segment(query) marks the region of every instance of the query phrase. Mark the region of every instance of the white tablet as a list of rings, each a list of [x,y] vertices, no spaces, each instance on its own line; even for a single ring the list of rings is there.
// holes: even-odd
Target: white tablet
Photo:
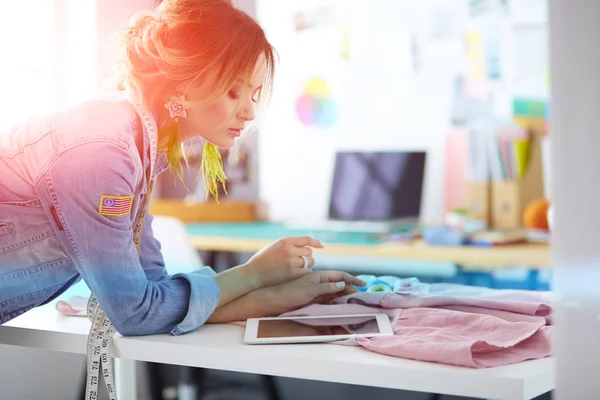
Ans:
[[[271,344],[328,342],[347,339],[351,337],[372,337],[393,335],[393,331],[387,314],[380,313],[376,314],[364,314],[321,316],[284,317],[260,318],[247,319],[244,342],[248,344]]]

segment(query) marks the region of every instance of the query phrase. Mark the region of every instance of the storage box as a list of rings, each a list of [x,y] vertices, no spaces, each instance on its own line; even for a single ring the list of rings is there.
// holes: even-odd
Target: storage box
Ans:
[[[523,227],[523,215],[527,206],[534,200],[544,197],[544,185],[541,147],[542,133],[539,131],[532,131],[531,136],[530,153],[526,171],[522,179],[513,181],[498,181],[492,183],[491,198],[491,226],[496,229],[511,229]]]
[[[159,216],[168,216],[177,218],[186,223],[204,223],[208,222],[215,223],[252,222],[265,219],[267,215],[266,204],[259,202],[221,200],[218,204],[216,201],[196,202],[190,202],[179,199],[153,199],[150,203],[149,210],[152,215]]]
[[[466,203],[468,217],[483,221],[488,227],[490,224],[490,218],[491,214],[490,205],[490,183],[486,181],[487,182],[468,182],[466,185]]]

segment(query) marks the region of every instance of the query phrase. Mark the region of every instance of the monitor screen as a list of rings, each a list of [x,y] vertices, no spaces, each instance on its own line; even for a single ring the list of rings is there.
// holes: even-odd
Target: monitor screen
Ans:
[[[336,153],[329,212],[329,218],[333,220],[354,221],[390,221],[406,219],[418,219],[420,214],[425,169],[426,153],[421,151],[403,151],[399,152],[340,152]]]

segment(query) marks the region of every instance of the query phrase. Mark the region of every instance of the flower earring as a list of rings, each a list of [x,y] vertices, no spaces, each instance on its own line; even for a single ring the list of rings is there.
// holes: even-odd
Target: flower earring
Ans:
[[[199,174],[203,176],[206,198],[208,198],[209,192],[218,203],[218,186],[220,181],[225,194],[227,194],[225,182],[227,180],[220,152],[218,148],[206,140],[203,149],[200,169]],[[178,126],[179,118],[187,118],[187,113],[185,105],[185,98],[182,94],[177,96],[172,96],[170,101],[165,104],[165,108],[169,111],[169,115],[174,121],[171,128],[172,132],[170,136],[168,157],[170,165],[174,165],[178,166],[177,174],[183,182],[183,167],[181,164],[181,148],[178,135]],[[178,142],[170,143],[173,138]]]
[[[187,118],[187,112],[185,106],[184,107],[185,98],[182,94],[178,96],[172,96],[170,101],[165,104],[165,108],[169,109],[169,114],[170,118],[173,118],[177,122],[179,118]]]
[[[185,185],[183,174],[183,166],[181,161],[183,156],[179,134],[179,118],[187,118],[187,113],[185,105],[184,107],[185,98],[182,94],[177,96],[172,96],[169,102],[164,105],[169,112],[169,116],[173,121],[160,131],[160,136],[168,139],[166,146],[168,163],[174,173],[182,182]]]

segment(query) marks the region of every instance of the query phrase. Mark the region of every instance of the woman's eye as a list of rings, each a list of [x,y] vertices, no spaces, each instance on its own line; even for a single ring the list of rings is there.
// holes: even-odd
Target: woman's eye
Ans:
[[[230,99],[231,98],[235,100],[238,100],[239,98],[239,94],[232,90],[232,91],[229,92]]]
[[[257,104],[260,99],[261,89],[259,89],[255,91],[252,97],[252,101]]]

